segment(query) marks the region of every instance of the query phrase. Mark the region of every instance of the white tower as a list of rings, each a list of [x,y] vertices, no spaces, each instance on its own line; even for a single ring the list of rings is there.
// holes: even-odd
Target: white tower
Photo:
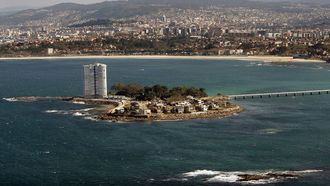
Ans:
[[[167,18],[164,14],[161,18],[162,23],[163,22],[167,22]]]
[[[98,63],[94,64],[88,65],[84,65],[84,94],[85,98],[106,98],[107,96],[107,65]]]

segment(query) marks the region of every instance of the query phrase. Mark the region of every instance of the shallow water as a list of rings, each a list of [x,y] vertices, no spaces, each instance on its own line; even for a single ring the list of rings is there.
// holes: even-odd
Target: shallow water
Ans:
[[[53,101],[45,101],[33,103],[11,102],[0,99],[0,185],[238,185],[243,184],[234,180],[235,172],[248,173],[252,171],[260,174],[270,171],[292,171],[323,170],[303,174],[297,179],[277,180],[266,185],[327,185],[330,181],[330,114],[330,95],[265,99],[259,100],[236,101],[247,110],[242,114],[220,120],[202,120],[171,122],[137,123],[113,123],[88,120],[87,116],[74,116],[79,110],[91,107]],[[229,94],[316,89],[330,89],[330,66],[326,64],[265,64],[256,62],[240,61],[190,60],[161,60],[105,59],[97,61],[109,64],[109,86],[117,82],[134,82],[146,85],[161,84],[172,86],[194,86],[206,88],[209,94],[214,95],[218,93]],[[82,94],[82,65],[95,62],[94,60],[40,60],[18,61],[0,61],[0,98],[34,95],[41,96],[66,96]],[[219,173],[211,176],[203,176],[184,177],[185,173],[198,173],[199,171]]]

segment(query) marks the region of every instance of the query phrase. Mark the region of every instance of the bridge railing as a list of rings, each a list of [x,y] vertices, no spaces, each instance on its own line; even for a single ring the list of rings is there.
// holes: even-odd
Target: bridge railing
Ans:
[[[262,98],[283,97],[296,96],[315,95],[328,94],[330,93],[330,89],[327,89],[323,90],[313,90],[301,91],[283,92],[264,93],[247,94],[235,95],[229,95],[228,97],[231,99],[249,99]]]

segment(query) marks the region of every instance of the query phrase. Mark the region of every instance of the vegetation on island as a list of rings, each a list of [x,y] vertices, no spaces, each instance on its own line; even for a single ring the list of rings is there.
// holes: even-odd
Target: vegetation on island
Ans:
[[[116,108],[107,109],[106,113],[100,115],[97,119],[116,121],[143,121],[158,120],[158,121],[199,119],[216,118],[220,118],[232,115],[244,111],[241,107],[230,103],[226,97],[220,96],[209,97],[203,88],[189,87],[177,87],[169,88],[162,85],[144,86],[137,84],[129,84],[117,83],[112,86],[112,92],[109,93],[116,96],[109,96],[109,100],[117,101]]]
[[[113,85],[111,89],[112,90],[112,94],[123,96],[130,97],[136,100],[146,101],[150,101],[156,99],[166,100],[171,101],[178,101],[183,100],[188,96],[192,96],[198,98],[206,97],[208,96],[204,89],[202,88],[188,87],[179,87],[169,88],[165,86],[161,85],[148,86],[144,86],[137,84],[128,84],[118,83],[114,85]]]

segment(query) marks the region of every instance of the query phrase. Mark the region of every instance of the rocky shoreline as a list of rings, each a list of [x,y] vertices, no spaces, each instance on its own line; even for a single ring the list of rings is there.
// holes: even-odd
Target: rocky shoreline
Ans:
[[[213,184],[214,183],[222,185],[224,183],[230,183],[236,185],[236,184],[243,185],[270,185],[277,184],[285,182],[292,180],[296,180],[305,177],[324,171],[322,170],[303,170],[299,171],[287,170],[282,171],[278,170],[260,170],[248,171],[250,170],[242,171],[225,171],[203,170],[194,170],[196,171],[187,172],[179,175],[178,177],[169,179],[190,181],[201,180],[202,182],[209,183]]]
[[[117,101],[105,99],[89,99],[78,97],[60,96],[56,97],[46,96],[45,97],[39,96],[26,96],[24,97],[18,97],[10,98],[16,101],[23,102],[49,101],[60,101],[69,102],[75,104],[83,104],[96,106],[95,109],[87,110],[85,114],[91,115],[94,119],[102,121],[123,122],[131,122],[158,121],[180,121],[184,120],[205,119],[214,119],[227,117],[235,115],[240,113],[244,111],[244,109],[238,105],[230,104],[226,107],[220,109],[210,110],[204,112],[184,113],[166,113],[168,114],[160,113],[152,113],[148,115],[114,115],[112,112],[114,109],[119,107],[124,103]],[[216,99],[213,97],[208,97],[208,99]],[[220,97],[217,99],[225,99],[224,97]]]
[[[296,174],[284,173],[268,173],[264,175],[252,174],[241,174],[237,176],[241,179],[237,180],[240,182],[242,182],[256,181],[263,180],[280,179],[295,179],[299,177],[300,176]]]
[[[205,119],[210,119],[223,118],[235,115],[240,113],[244,111],[244,109],[239,106],[235,105],[231,106],[233,107],[226,108],[222,110],[217,110],[205,112],[195,113],[172,114],[154,114],[148,117],[128,116],[115,116],[110,114],[104,113],[100,115],[97,116],[96,119],[105,121],[122,122],[146,121],[180,121],[184,120]]]

